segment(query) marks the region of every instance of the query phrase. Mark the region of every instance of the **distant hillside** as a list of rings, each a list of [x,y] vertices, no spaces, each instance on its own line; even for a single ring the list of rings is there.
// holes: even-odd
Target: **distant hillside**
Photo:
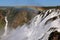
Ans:
[[[60,9],[60,6],[49,6],[45,7],[35,6],[20,6],[23,8],[31,8],[39,10],[43,10],[52,9],[56,8],[54,9]],[[15,8],[19,8],[21,7],[17,7]]]
[[[60,6],[54,6],[50,7],[44,7],[42,8],[49,9],[60,9]]]

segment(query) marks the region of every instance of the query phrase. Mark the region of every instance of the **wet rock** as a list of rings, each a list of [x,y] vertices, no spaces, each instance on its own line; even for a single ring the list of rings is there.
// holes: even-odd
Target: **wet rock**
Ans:
[[[56,32],[52,32],[50,35],[48,40],[60,40],[60,32],[54,31]]]

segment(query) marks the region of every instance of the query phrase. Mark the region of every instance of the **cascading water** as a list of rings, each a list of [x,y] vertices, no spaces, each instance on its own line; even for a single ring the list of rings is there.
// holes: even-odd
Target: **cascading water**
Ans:
[[[7,37],[6,32],[5,32],[6,37],[3,38],[2,40],[48,40],[48,38],[51,32],[53,32],[53,31],[57,30],[58,32],[60,32],[60,25],[59,24],[60,24],[60,18],[58,16],[60,15],[60,10],[50,9],[50,10],[48,10],[45,12],[46,13],[44,16],[42,15],[42,13],[40,13],[41,14],[34,17],[33,19],[31,20],[31,23],[28,25],[28,24],[24,24],[21,28],[18,27],[18,28],[16,28],[17,29],[11,32]],[[52,20],[49,20],[52,19],[52,18],[57,17],[57,19],[54,20],[53,22]],[[6,29],[7,28],[7,25],[6,25],[5,31],[8,31]],[[46,16],[48,14],[48,12],[51,13],[48,16]],[[6,20],[6,24],[8,23]],[[56,28],[56,29],[53,29]],[[46,23],[46,22],[48,22]],[[42,17],[43,16],[43,17]]]
[[[4,28],[5,30],[4,34],[1,36],[3,37],[7,35],[7,31],[8,21],[6,15],[5,17],[5,21],[6,23]]]

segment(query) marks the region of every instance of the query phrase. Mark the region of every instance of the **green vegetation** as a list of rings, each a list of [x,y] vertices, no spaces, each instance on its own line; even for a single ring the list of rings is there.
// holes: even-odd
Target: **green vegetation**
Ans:
[[[0,20],[0,29],[4,27],[5,23],[4,21]]]
[[[0,31],[2,27],[3,28],[5,24],[5,23],[4,19],[6,14],[5,10],[0,9]]]

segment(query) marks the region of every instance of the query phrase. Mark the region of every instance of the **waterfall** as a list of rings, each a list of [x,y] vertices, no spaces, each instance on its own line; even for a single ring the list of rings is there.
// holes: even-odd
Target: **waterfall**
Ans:
[[[7,35],[8,30],[7,29],[8,23],[7,16],[5,16],[5,21],[6,23],[4,29],[5,30],[3,35],[1,36],[3,37]]]
[[[54,17],[58,17],[60,15],[60,12],[58,13],[58,10],[56,12],[55,9],[51,9],[45,12],[46,13],[45,16],[42,15],[41,14],[34,17],[31,21],[29,25],[28,24],[25,24],[20,28],[20,27],[16,28],[16,30],[12,31],[8,36],[6,35],[7,33],[6,32],[7,32],[7,24],[8,24],[7,17],[5,17],[6,25],[5,25],[5,32],[4,35],[6,35],[7,36],[2,39],[2,40],[48,40],[48,38],[51,32],[55,31],[55,30],[57,30],[58,32],[60,32],[60,18],[58,18],[55,20],[53,21],[48,19],[50,19]],[[51,13],[48,16],[46,16],[48,12],[48,11]],[[56,28],[56,29],[53,29]],[[44,19],[42,20],[42,19]],[[53,11],[52,10],[53,10]],[[43,16],[43,17],[42,16]],[[49,21],[48,20],[49,20]],[[46,23],[47,22],[47,23]],[[46,24],[45,23],[46,23]]]

